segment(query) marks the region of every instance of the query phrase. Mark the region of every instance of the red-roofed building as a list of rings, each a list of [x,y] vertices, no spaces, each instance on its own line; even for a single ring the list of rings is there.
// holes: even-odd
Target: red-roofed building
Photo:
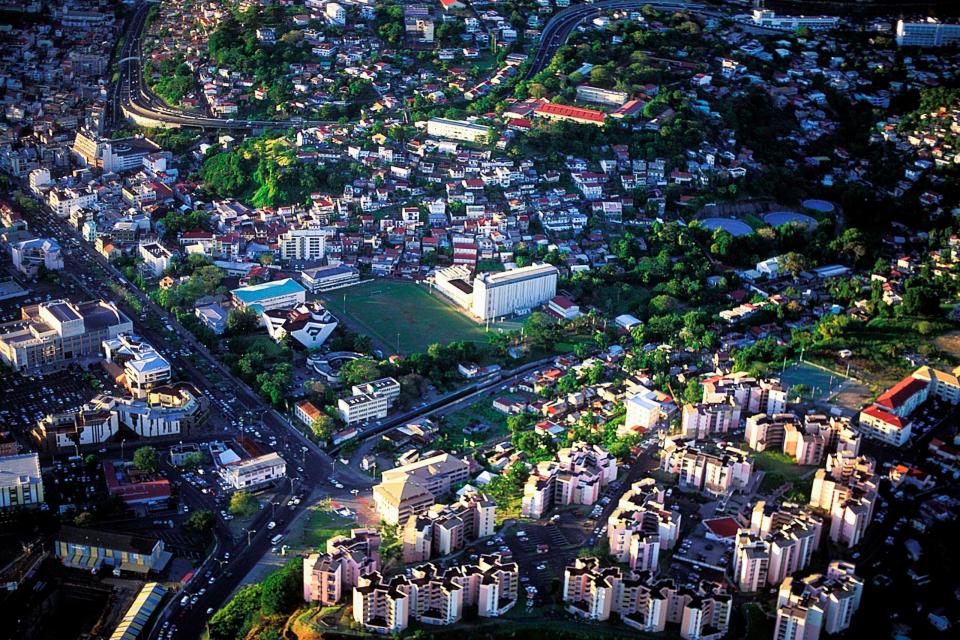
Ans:
[[[535,111],[536,115],[552,120],[576,122],[582,124],[603,125],[606,119],[606,114],[600,111],[578,107],[551,103],[542,103]]]
[[[909,416],[915,409],[927,399],[929,382],[911,376],[907,377],[879,396],[875,402],[876,405],[902,418]]]
[[[108,492],[112,495],[118,496],[129,506],[134,507],[140,505],[144,506],[165,504],[171,497],[170,482],[165,479],[137,480],[128,475],[125,469],[118,469],[110,462],[103,462],[103,468]]]
[[[733,517],[719,518],[704,520],[703,523],[707,530],[707,537],[718,540],[733,540],[741,526],[739,522]]]
[[[889,412],[880,406],[872,405],[862,410],[859,417],[860,431],[864,435],[898,447],[903,446],[909,440],[911,433],[911,425],[900,417]]]

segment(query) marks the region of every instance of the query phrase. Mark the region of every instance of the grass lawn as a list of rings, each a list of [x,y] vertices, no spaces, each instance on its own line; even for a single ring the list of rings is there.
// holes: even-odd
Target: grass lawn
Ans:
[[[763,492],[773,491],[788,481],[796,485],[803,482],[802,477],[816,469],[816,466],[804,466],[796,464],[789,456],[777,451],[764,451],[756,455],[754,461],[754,467],[765,472],[764,478],[759,489]]]
[[[465,408],[444,417],[441,426],[441,433],[450,438],[451,442],[459,443],[465,439],[479,443],[500,438],[507,434],[507,416],[493,409],[490,398],[484,398]],[[477,424],[490,425],[486,431],[471,434],[464,434],[463,429]]]
[[[322,507],[312,507],[306,519],[298,545],[312,549],[325,549],[327,540],[338,535],[344,535],[349,534],[350,529],[356,525],[354,521],[340,516],[333,512]]]
[[[432,343],[446,344],[453,341],[462,340],[486,343],[487,339],[483,326],[469,319],[437,294],[431,294],[427,288],[411,282],[387,280],[374,280],[322,295],[321,299],[332,312],[357,325],[370,335],[393,350],[397,348],[399,332],[399,353],[422,352]]]

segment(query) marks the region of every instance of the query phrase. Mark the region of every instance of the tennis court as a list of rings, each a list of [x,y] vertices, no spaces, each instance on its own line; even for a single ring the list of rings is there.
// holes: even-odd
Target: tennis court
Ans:
[[[798,362],[787,367],[781,376],[781,380],[785,387],[789,388],[798,385],[803,385],[807,389],[803,394],[803,398],[810,400],[823,400],[842,390],[849,380],[843,376],[803,362]]]
[[[321,298],[329,310],[354,326],[349,328],[369,334],[392,352],[405,354],[423,351],[432,343],[446,344],[459,340],[486,342],[487,338],[483,326],[467,317],[436,293],[431,294],[427,288],[412,282],[393,280],[370,280],[357,285],[323,294]]]

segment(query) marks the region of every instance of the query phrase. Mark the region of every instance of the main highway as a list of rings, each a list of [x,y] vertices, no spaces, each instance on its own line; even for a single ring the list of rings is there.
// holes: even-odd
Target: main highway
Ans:
[[[208,129],[255,130],[273,128],[305,127],[329,124],[331,121],[295,119],[281,120],[229,119],[208,116],[170,107],[150,91],[144,82],[142,56],[144,30],[150,3],[141,3],[127,23],[124,43],[118,57],[119,77],[111,92],[108,112],[114,123],[122,121],[121,114],[135,117],[161,125],[177,127],[192,127]],[[546,68],[555,53],[567,40],[573,31],[588,18],[612,10],[636,10],[647,5],[660,9],[691,10],[706,14],[719,15],[707,10],[703,4],[671,0],[604,0],[596,3],[574,5],[555,14],[544,26],[539,43],[529,62],[526,78],[532,77]]]

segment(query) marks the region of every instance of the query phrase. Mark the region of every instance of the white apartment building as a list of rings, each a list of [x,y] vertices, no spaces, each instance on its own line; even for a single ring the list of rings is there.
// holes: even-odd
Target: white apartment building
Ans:
[[[733,572],[734,580],[742,592],[757,592],[769,585],[778,585],[788,576],[808,566],[819,544],[822,528],[821,521],[808,510],[797,505],[785,503],[779,508],[768,508],[762,500],[754,506],[749,528],[740,528],[736,537]]]
[[[901,20],[897,21],[896,34],[896,41],[899,46],[932,47],[941,47],[951,45],[960,42],[960,24],[953,24],[943,23],[937,19],[932,17],[920,22],[912,22]]]
[[[664,471],[678,474],[678,484],[682,490],[702,492],[711,495],[723,495],[748,487],[752,474],[752,464],[747,452],[731,446],[699,446],[694,442],[676,438],[669,438],[664,442],[660,452],[660,468]]]
[[[138,254],[143,260],[145,265],[154,277],[159,277],[169,267],[172,254],[166,247],[157,242],[141,243],[138,247]]]
[[[626,398],[624,402],[626,409],[626,417],[622,427],[622,431],[629,432],[640,430],[651,430],[655,428],[664,412],[665,403],[661,402],[661,394],[642,385],[635,388]]]
[[[629,95],[625,92],[586,85],[578,85],[576,89],[576,94],[577,100],[611,106],[621,106],[629,100]]]
[[[286,474],[285,460],[274,451],[265,455],[245,460],[241,460],[224,465],[220,470],[221,477],[235,489],[251,489],[284,478]]]
[[[774,640],[818,640],[822,631],[833,635],[847,629],[860,604],[863,588],[863,580],[855,575],[855,565],[840,561],[833,561],[828,567],[827,574],[814,574],[801,579],[786,578],[778,590],[777,611]]]
[[[48,204],[59,217],[66,218],[73,208],[87,208],[92,206],[97,202],[97,197],[95,193],[69,188],[60,189],[55,187],[48,194]]]
[[[694,440],[703,439],[714,433],[725,433],[740,426],[741,410],[729,397],[726,402],[689,404],[684,405],[681,416],[681,434],[683,438]]]
[[[490,127],[470,122],[443,118],[431,118],[427,123],[427,133],[432,136],[481,144],[488,142],[491,134]]]
[[[483,273],[477,276],[473,282],[472,313],[481,320],[487,320],[519,313],[524,313],[548,301],[556,295],[558,272],[557,268],[548,264],[539,264],[497,273]]]
[[[667,550],[673,548],[679,536],[682,515],[665,505],[665,491],[650,477],[634,483],[620,499],[615,509],[607,519],[609,554],[619,563],[628,562],[633,570],[657,572],[660,548]]]
[[[296,229],[289,229],[278,237],[279,253],[282,261],[318,261],[324,258],[326,251],[326,241],[333,233],[332,229],[324,227],[315,227],[314,226]]]
[[[338,412],[340,416],[348,425],[371,420],[384,418],[388,415],[389,405],[387,398],[364,393],[338,399]]]

